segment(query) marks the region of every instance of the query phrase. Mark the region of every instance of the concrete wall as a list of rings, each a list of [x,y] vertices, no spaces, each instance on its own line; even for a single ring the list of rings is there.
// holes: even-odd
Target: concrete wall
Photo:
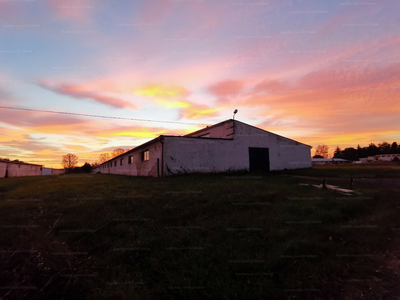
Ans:
[[[166,176],[176,174],[196,172],[216,172],[249,170],[250,165],[249,156],[249,147],[269,148],[270,170],[279,170],[288,169],[307,168],[311,167],[311,147],[303,144],[257,128],[240,122],[235,122],[235,130],[234,139],[192,138],[188,136],[182,137],[164,137],[164,173]],[[216,132],[222,132],[221,128],[212,128]],[[222,127],[227,124],[221,124]]]
[[[60,175],[65,173],[65,170],[63,169],[52,169],[52,175]]]
[[[159,172],[161,177],[161,163],[162,143],[159,141],[157,141],[143,148],[142,147],[129,153],[127,153],[108,162],[102,165],[97,169],[100,173],[111,174],[129,175],[136,176],[148,176],[157,177],[157,159],[159,159]],[[149,150],[149,161],[142,161],[141,153],[146,150]],[[129,156],[133,156],[133,163],[129,164],[128,161]],[[120,165],[120,160],[123,159],[122,165]]]
[[[184,137],[164,137],[164,174],[167,176],[175,174],[194,173],[204,173],[244,170],[248,169],[248,161],[244,158],[237,155],[237,149],[233,145],[233,140]]]
[[[66,173],[64,169],[60,169],[44,168],[43,166],[42,171],[42,175],[58,175]]]
[[[43,176],[48,175],[52,175],[52,170],[51,168],[47,168],[43,167],[42,170],[42,175],[45,175]]]
[[[10,177],[34,176],[39,176],[43,175],[41,170],[42,166],[38,165],[33,165],[16,163],[8,162],[0,162],[0,178],[6,177],[5,176],[7,170],[7,176]]]
[[[4,178],[5,176],[8,163],[4,162],[0,162],[0,178]]]
[[[269,148],[270,170],[296,169],[299,168],[307,168],[311,167],[311,147],[287,138],[283,137],[237,121],[235,123],[235,128],[234,143],[237,145],[241,145],[240,154],[248,158],[248,147],[254,147]]]

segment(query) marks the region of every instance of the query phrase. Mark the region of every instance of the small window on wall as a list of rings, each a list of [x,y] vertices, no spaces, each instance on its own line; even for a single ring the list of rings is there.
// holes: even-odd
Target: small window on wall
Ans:
[[[142,152],[142,161],[148,161],[149,159],[149,150],[146,150]]]
[[[122,167],[123,163],[123,159],[120,159],[120,164]]]
[[[117,166],[117,161],[114,161],[114,166]]]
[[[133,162],[133,156],[129,156],[128,160],[128,164],[132,164]]]

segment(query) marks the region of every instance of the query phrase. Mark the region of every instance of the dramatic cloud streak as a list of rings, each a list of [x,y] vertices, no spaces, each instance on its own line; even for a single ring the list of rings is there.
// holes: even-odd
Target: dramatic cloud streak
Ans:
[[[97,91],[89,90],[85,86],[79,85],[68,85],[50,86],[45,84],[41,84],[42,87],[62,95],[70,96],[79,99],[91,99],[103,104],[118,108],[136,108],[133,104],[124,100],[114,97],[107,96]]]

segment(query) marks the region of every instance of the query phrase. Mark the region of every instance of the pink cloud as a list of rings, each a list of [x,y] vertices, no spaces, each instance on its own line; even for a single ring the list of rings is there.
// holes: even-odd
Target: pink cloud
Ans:
[[[15,13],[16,11],[12,5],[12,3],[8,2],[0,2],[0,16],[5,18]]]
[[[361,10],[356,4],[352,6],[344,6],[344,9],[340,12],[327,21],[321,27],[318,31],[317,38],[320,39],[325,37],[340,29],[344,30],[343,24],[350,23],[356,23],[360,19],[364,17],[369,17],[371,20],[371,15],[376,13],[382,9],[381,5],[364,5]],[[376,19],[376,16],[373,17]]]
[[[89,23],[91,19],[90,18],[91,14],[98,8],[98,2],[93,0],[86,0],[84,3],[80,0],[69,0],[68,2],[61,0],[47,0],[48,4],[56,16],[58,18],[64,20],[70,21],[73,23],[77,23],[82,24]]]
[[[301,130],[311,132],[315,131],[328,133],[332,136],[353,132],[358,132],[367,134],[378,129],[384,131],[391,127],[394,128],[400,112],[400,81],[398,77],[400,70],[400,63],[390,63],[374,69],[356,65],[351,69],[347,68],[341,63],[333,67],[313,72],[305,75],[298,80],[290,84],[286,81],[273,79],[266,79],[255,85],[246,87],[246,92],[240,97],[226,97],[223,89],[218,103],[221,110],[234,104],[236,108],[248,113],[250,117],[266,118],[266,121],[261,125],[276,130]]]
[[[167,16],[172,13],[175,7],[172,2],[167,1],[163,0],[155,0],[151,1],[147,1],[141,2],[142,6],[137,15],[139,22],[144,23],[162,23]]]
[[[46,89],[50,90],[59,94],[64,95],[70,96],[79,99],[91,99],[103,104],[118,108],[135,108],[135,105],[119,98],[107,96],[98,91],[94,91],[85,86],[79,85],[67,85],[63,84],[56,86],[51,86],[47,84],[42,82],[40,86]]]
[[[400,71],[400,62],[398,63],[392,63],[383,67],[378,67],[372,68],[370,67],[360,68],[356,65],[353,69],[349,69],[348,65],[341,64],[342,68],[315,71],[306,75],[299,81],[299,85],[308,88],[345,88],[351,86],[358,86],[375,85],[385,83],[398,82],[398,75]]]
[[[267,91],[271,91],[271,92],[283,90],[290,88],[290,87],[287,83],[272,79],[266,79],[258,83],[254,88],[255,92],[260,92],[264,93]]]
[[[233,94],[237,94],[243,88],[244,84],[244,83],[238,80],[224,80],[226,81],[221,81],[217,83],[212,85],[208,88],[210,92],[214,95],[218,97],[231,95]]]
[[[70,126],[76,125],[82,127],[83,124],[87,125],[89,122],[95,123],[92,121],[86,120],[81,117],[77,116],[73,116],[41,112],[33,111],[29,111],[10,109],[0,109],[0,120],[4,123],[14,126],[22,128],[28,128],[34,131],[33,127],[34,128],[43,128],[47,127],[51,128],[58,127],[63,127],[67,130],[70,130]]]

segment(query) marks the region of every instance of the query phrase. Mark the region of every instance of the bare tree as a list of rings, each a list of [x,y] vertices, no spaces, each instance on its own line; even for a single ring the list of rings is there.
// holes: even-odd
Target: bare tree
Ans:
[[[100,163],[100,164],[105,162],[109,160],[111,158],[109,153],[102,153],[102,155],[101,153],[99,157]]]
[[[74,154],[72,154],[68,153],[62,157],[62,161],[61,163],[65,169],[71,169],[75,167],[78,161],[78,157]]]
[[[325,145],[318,145],[316,149],[315,155],[319,155],[325,158],[329,158],[328,157],[329,146],[328,146],[324,144]]]
[[[111,155],[113,159],[115,157],[126,152],[125,150],[121,148],[118,148],[114,150],[113,151]]]

